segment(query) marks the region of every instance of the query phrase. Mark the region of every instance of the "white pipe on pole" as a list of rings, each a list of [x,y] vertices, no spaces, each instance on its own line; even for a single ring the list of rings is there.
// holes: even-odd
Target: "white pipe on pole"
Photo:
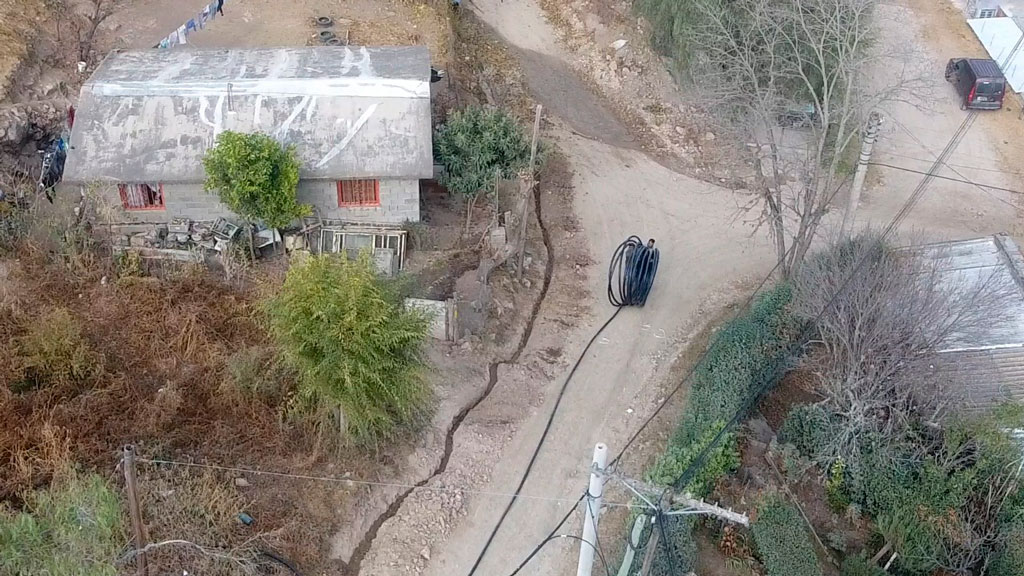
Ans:
[[[594,557],[597,546],[597,526],[602,500],[605,477],[604,473],[607,463],[607,446],[601,442],[594,447],[593,461],[587,497],[585,499],[583,535],[580,549],[577,576],[591,576]]]

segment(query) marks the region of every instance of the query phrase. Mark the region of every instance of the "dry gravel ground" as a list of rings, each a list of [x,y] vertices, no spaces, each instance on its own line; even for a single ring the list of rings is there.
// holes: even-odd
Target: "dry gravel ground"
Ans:
[[[769,269],[773,259],[762,238],[736,218],[740,198],[733,192],[675,173],[641,153],[623,125],[613,126],[613,115],[572,72],[573,57],[558,44],[556,32],[534,0],[476,0],[472,8],[518,52],[533,95],[552,112],[554,126],[546,135],[558,142],[574,173],[574,206],[590,254],[600,264],[628,233],[657,237],[663,260],[655,291],[646,309],[625,311],[598,340],[572,382],[524,493],[532,497],[517,503],[477,573],[487,575],[508,573],[551,530],[570,504],[535,497],[575,500],[584,488],[593,443],[608,442],[613,454],[663,396],[671,361],[706,319],[742,291],[741,282]],[[494,394],[470,418],[456,437],[451,469],[474,470],[454,481],[474,481],[473,489],[505,494],[514,489],[540,435],[558,388],[586,340],[612,310],[603,303],[604,265],[587,269],[592,305],[579,329],[567,330],[557,322],[564,312],[555,296],[565,269],[557,255],[553,287],[520,365],[502,373]],[[363,574],[467,574],[506,503],[502,498],[468,495],[459,502],[458,513],[438,520],[414,493],[408,512],[385,524],[364,566]],[[990,195],[978,196],[937,185],[905,225],[953,239],[1010,228],[1016,219],[1012,210],[988,211]],[[865,221],[888,220],[918,180],[910,179],[885,192],[872,186],[862,211]],[[526,573],[543,574],[567,573],[576,551],[567,540],[551,544],[533,562]],[[959,122],[954,119],[915,118],[900,110],[901,122],[934,126],[939,121]],[[548,351],[553,345],[562,348],[561,360],[552,365]],[[986,141],[984,132],[971,133],[967,143]],[[573,517],[566,531],[577,533],[580,519]],[[968,212],[980,209],[985,214],[971,217]],[[889,193],[891,204],[877,199]]]

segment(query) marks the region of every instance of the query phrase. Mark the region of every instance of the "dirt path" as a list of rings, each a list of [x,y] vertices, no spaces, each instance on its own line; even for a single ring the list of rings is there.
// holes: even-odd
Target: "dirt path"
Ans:
[[[578,329],[567,331],[559,320],[566,313],[563,280],[569,273],[565,250],[579,250],[576,237],[556,242],[553,284],[519,364],[502,370],[492,395],[472,412],[455,436],[449,471],[431,482],[491,492],[493,497],[467,496],[455,518],[431,519],[430,512],[438,508],[428,493],[412,493],[407,504],[409,509],[384,525],[363,566],[363,574],[425,573],[434,576],[468,574],[508,499],[499,496],[513,491],[540,437],[560,384],[590,335],[613,311],[604,301],[604,260],[628,234],[655,237],[662,251],[662,266],[652,298],[645,309],[625,311],[606,331],[574,376],[523,494],[504,523],[476,574],[489,576],[508,573],[546,536],[584,488],[593,443],[606,441],[614,453],[659,401],[669,364],[701,321],[697,314],[726,301],[738,280],[765,272],[773,259],[761,235],[750,236],[750,228],[735,220],[739,199],[734,193],[672,172],[638,151],[627,131],[574,73],[553,29],[534,0],[476,0],[472,8],[519,54],[533,96],[547,108],[556,127],[549,135],[566,155],[574,175],[574,211],[579,218],[587,251],[598,264],[589,268],[590,311]],[[1015,217],[1013,210],[995,210],[1010,198],[940,181],[906,224],[938,236],[961,237],[1008,228]],[[888,220],[918,180],[901,171],[895,185],[870,187],[862,214],[865,221]],[[553,543],[534,559],[527,574],[563,574],[571,567],[576,548],[569,540]],[[944,109],[935,117],[899,111],[901,122],[941,130],[945,122],[955,122]],[[973,151],[984,144],[983,131],[965,143]],[[565,531],[578,533],[579,518],[572,518]]]
[[[950,57],[984,56],[982,48],[958,13],[944,8],[946,2],[929,3],[907,0],[906,4],[881,4],[878,8],[879,39],[887,43],[886,51],[905,51],[918,56],[929,102],[926,108],[903,103],[886,105],[885,121],[871,161],[916,171],[927,171],[967,114],[959,109],[955,93],[942,77],[946,63]],[[1007,109],[980,113],[977,120],[939,174],[943,177],[971,181],[980,185],[935,178],[913,214],[908,228],[917,228],[930,237],[956,238],[1000,232],[1019,233],[1018,207],[1021,195],[990,187],[1024,190],[1024,182],[1018,162],[1024,149],[1018,133],[1024,128],[1015,99],[1007,98]],[[874,166],[869,169],[868,184],[862,199],[858,222],[883,225],[906,199],[922,177],[919,173],[888,167]],[[877,70],[873,77],[879,82],[892,75],[888,70]]]
[[[631,234],[656,238],[662,250],[662,266],[653,296],[645,309],[625,310],[598,341],[575,375],[523,494],[561,501],[527,498],[517,502],[477,574],[498,575],[509,571],[553,527],[582,490],[593,444],[604,440],[616,451],[660,400],[660,386],[675,354],[684,345],[701,303],[731,290],[729,282],[769,269],[772,263],[766,243],[734,218],[739,200],[732,192],[674,173],[634,149],[627,130],[573,73],[535,2],[476,1],[473,9],[519,53],[532,93],[550,112],[555,128],[547,134],[566,156],[573,172],[574,208],[583,233],[553,229],[555,264],[552,286],[519,364],[501,367],[493,394],[469,415],[456,435],[448,471],[430,483],[504,494],[513,492],[539,438],[559,387],[590,335],[614,310],[604,302],[605,260],[617,244]],[[413,491],[400,513],[384,524],[362,565],[363,575],[403,574],[411,571],[440,575],[467,574],[508,499],[467,495],[462,514],[438,518],[436,493]],[[581,295],[570,290],[579,253],[589,253],[598,264],[589,268],[587,311],[578,330],[567,330],[565,317],[579,314]],[[529,573],[560,574],[568,546],[560,544],[538,558]]]

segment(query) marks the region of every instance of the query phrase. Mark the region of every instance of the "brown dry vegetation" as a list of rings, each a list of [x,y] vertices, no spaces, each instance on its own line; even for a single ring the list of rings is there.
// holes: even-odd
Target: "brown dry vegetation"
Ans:
[[[189,273],[168,279],[129,278],[102,284],[94,277],[73,278],[63,268],[36,257],[23,258],[9,276],[16,292],[8,295],[9,305],[0,311],[0,338],[11,343],[30,335],[34,323],[57,309],[66,311],[77,325],[96,367],[80,378],[59,378],[44,382],[26,382],[25,354],[5,354],[0,361],[0,378],[9,383],[25,382],[22,393],[7,391],[0,407],[5,425],[0,441],[4,470],[15,454],[36,452],[40,441],[39,432],[46,423],[66,430],[74,440],[72,457],[79,462],[96,467],[111,466],[117,446],[127,442],[143,443],[149,453],[204,455],[260,454],[278,449],[287,439],[288,432],[279,427],[276,407],[220,394],[225,360],[238,347],[265,344],[265,333],[257,325],[250,294],[233,291],[203,274]],[[0,494],[9,495],[25,488],[25,480],[0,474]]]
[[[18,505],[27,490],[45,486],[67,460],[113,479],[122,444],[135,443],[143,457],[192,461],[208,459],[223,464],[278,468],[291,455],[306,452],[310,445],[302,428],[289,426],[282,418],[284,397],[291,383],[279,380],[279,394],[252,396],[241,393],[228,382],[227,361],[236,350],[269,350],[266,331],[260,327],[255,291],[230,287],[205,272],[165,270],[163,277],[133,277],[100,282],[104,275],[114,278],[113,266],[90,265],[80,275],[34,251],[4,261],[0,340],[13,343],[0,358],[0,417],[5,424],[0,433],[0,500]],[[243,528],[234,515],[244,510],[230,478],[194,474],[192,470],[141,465],[139,475],[145,502],[144,514],[154,537],[195,539],[208,546],[228,548],[295,522],[297,516],[279,506],[299,496],[281,494],[308,488],[300,485],[267,488],[268,497],[257,507],[262,522],[257,529]],[[306,534],[299,540],[285,535],[272,542],[294,558],[315,559],[323,542]],[[55,338],[55,325],[74,327],[64,335],[73,345],[52,346],[48,364],[27,360],[41,336]],[[172,559],[191,554],[190,566],[203,559],[193,551],[174,549],[160,552],[159,558]],[[89,369],[62,372],[61,358],[73,360]],[[196,525],[194,510],[213,510],[216,514]],[[331,519],[316,517],[313,526]],[[62,318],[56,325],[43,319]],[[173,490],[177,498],[165,498]]]

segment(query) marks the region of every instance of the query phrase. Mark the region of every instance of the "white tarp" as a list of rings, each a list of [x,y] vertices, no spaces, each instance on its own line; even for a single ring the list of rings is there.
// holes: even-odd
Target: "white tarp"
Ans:
[[[1014,91],[1018,93],[1024,92],[1024,42],[1019,42],[1024,34],[1013,18],[1007,17],[969,19],[967,22],[983,45],[991,58],[1000,66],[1008,82]]]

